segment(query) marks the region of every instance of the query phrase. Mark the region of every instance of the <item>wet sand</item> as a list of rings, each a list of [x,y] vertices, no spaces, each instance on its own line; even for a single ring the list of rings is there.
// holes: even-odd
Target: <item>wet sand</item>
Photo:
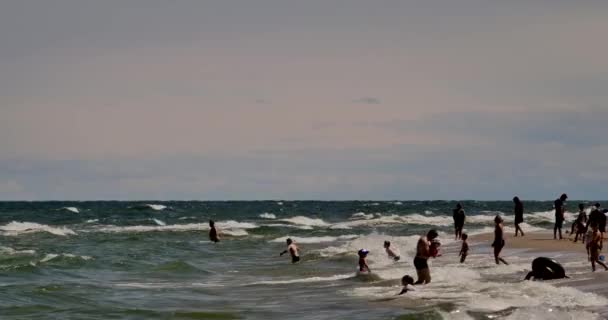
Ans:
[[[557,252],[580,253],[586,259],[586,251],[585,246],[580,239],[577,243],[575,243],[567,238],[568,235],[561,240],[553,240],[553,233],[548,231],[544,231],[542,232],[532,232],[528,233],[523,237],[519,236],[515,237],[510,233],[505,233],[506,250],[511,249],[527,249],[531,252]],[[488,247],[493,242],[494,236],[493,232],[469,237],[469,242],[475,244],[482,244],[487,243]]]

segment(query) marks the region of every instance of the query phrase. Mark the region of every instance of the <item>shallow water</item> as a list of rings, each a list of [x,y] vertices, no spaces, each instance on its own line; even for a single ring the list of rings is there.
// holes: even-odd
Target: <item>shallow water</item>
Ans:
[[[488,248],[474,246],[465,266],[457,263],[458,244],[451,239],[451,209],[455,203],[442,201],[410,202],[296,202],[261,201],[253,202],[0,202],[0,313],[3,319],[282,319],[483,319],[494,318],[517,319],[570,319],[574,314],[597,318],[597,309],[608,302],[604,297],[539,282],[521,282],[532,258],[524,251],[506,251],[511,266],[495,266]],[[399,280],[404,274],[415,274],[411,261],[417,237],[433,226],[440,230],[443,256],[432,261],[433,283],[398,298]],[[511,202],[473,202],[463,202],[468,215],[466,228],[469,234],[491,230],[494,215],[506,213],[506,225],[512,223]],[[550,202],[529,202],[527,208],[525,231],[550,228],[553,215]],[[302,262],[293,266],[287,257],[277,255],[283,250],[285,237],[293,237],[302,249]],[[369,261],[374,277],[356,277],[356,251],[362,248],[370,249]],[[207,240],[207,220],[215,219],[224,239],[217,245]],[[386,257],[381,244],[389,239],[400,253],[403,260],[396,263]],[[575,272],[586,272],[586,264],[563,258]]]

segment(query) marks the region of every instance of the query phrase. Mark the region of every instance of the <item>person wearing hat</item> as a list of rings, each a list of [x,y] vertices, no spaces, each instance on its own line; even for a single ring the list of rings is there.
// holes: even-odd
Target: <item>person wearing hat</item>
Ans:
[[[503,249],[505,245],[503,227],[502,222],[503,224],[503,220],[500,215],[496,215],[494,220],[495,224],[495,237],[494,241],[491,246],[494,248],[494,255],[496,264],[503,263],[508,266],[508,263],[504,259],[500,257],[501,250]]]
[[[603,244],[603,237],[605,232],[606,224],[606,214],[601,211],[601,207],[600,203],[595,203],[593,209],[589,215],[586,228],[588,229],[591,225],[597,224],[599,232],[601,233],[600,248],[601,251]]]
[[[554,201],[555,215],[554,235],[554,239],[557,239],[557,233],[559,230],[559,238],[561,241],[562,237],[562,228],[564,219],[565,207],[564,203],[568,197],[567,194],[563,193],[559,198]]]
[[[358,265],[359,263],[359,272],[372,272],[367,264],[365,259],[369,253],[369,250],[365,249],[360,249],[358,252],[359,260]]]

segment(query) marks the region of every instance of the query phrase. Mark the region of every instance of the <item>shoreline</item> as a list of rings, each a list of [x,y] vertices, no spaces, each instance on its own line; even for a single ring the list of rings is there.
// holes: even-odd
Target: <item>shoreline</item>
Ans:
[[[584,245],[580,240],[576,244],[568,238],[569,233],[561,240],[554,240],[552,230],[528,232],[524,237],[515,237],[511,232],[505,233],[506,251],[517,250],[523,250],[528,254],[554,258],[559,261],[565,255],[569,256],[580,261],[587,262],[587,253]],[[593,273],[589,262],[587,272],[580,268],[566,268],[566,273],[570,278],[564,279],[543,281],[558,287],[571,287],[584,292],[593,293],[608,298],[608,271],[604,271],[602,267],[597,265],[597,271]],[[474,245],[485,245],[490,246],[494,236],[492,232],[483,234],[475,235],[469,237],[470,243]],[[608,315],[608,307],[598,311],[603,316]],[[602,254],[606,254],[605,250]]]

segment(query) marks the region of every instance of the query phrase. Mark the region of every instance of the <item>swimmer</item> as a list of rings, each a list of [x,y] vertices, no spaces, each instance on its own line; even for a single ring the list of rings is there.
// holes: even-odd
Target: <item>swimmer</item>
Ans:
[[[296,263],[300,261],[299,253],[299,249],[296,244],[291,240],[293,239],[288,238],[287,240],[286,238],[287,249],[280,253],[280,256],[288,252],[290,253],[292,259],[292,263]]]
[[[384,241],[384,247],[387,254],[390,259],[391,257],[394,261],[398,261],[400,260],[400,256],[399,256],[394,252],[390,246],[391,246],[391,242],[389,241]]]
[[[536,280],[551,280],[556,279],[569,278],[565,273],[564,269],[559,263],[552,259],[544,257],[538,257],[533,260],[532,265],[532,270],[526,275],[525,280],[530,280],[532,277]]]
[[[210,226],[209,234],[209,238],[212,242],[216,243],[220,241],[219,235],[217,230],[215,227],[215,223],[213,220],[209,220],[209,228]]]
[[[461,257],[460,259],[460,263],[464,263],[465,260],[468,254],[469,247],[467,241],[468,235],[465,233],[463,233],[461,237],[463,241],[462,242],[462,246],[459,255]]]
[[[495,237],[494,241],[491,246],[494,248],[494,253],[495,261],[497,265],[501,262],[508,266],[508,263],[504,259],[500,257],[501,250],[503,249],[505,245],[503,227],[502,223],[503,219],[497,214],[494,220],[495,222]]]
[[[414,284],[414,280],[411,276],[407,275],[406,275],[402,277],[401,282],[403,286],[403,288],[399,294],[397,295],[401,295],[409,291],[409,290],[413,290],[412,288],[408,288],[408,284],[410,286]]]
[[[369,267],[366,262],[365,258],[366,258],[369,252],[367,249],[362,249],[358,251],[359,260],[358,265],[359,263],[359,272],[367,272],[371,273],[371,271]]]

